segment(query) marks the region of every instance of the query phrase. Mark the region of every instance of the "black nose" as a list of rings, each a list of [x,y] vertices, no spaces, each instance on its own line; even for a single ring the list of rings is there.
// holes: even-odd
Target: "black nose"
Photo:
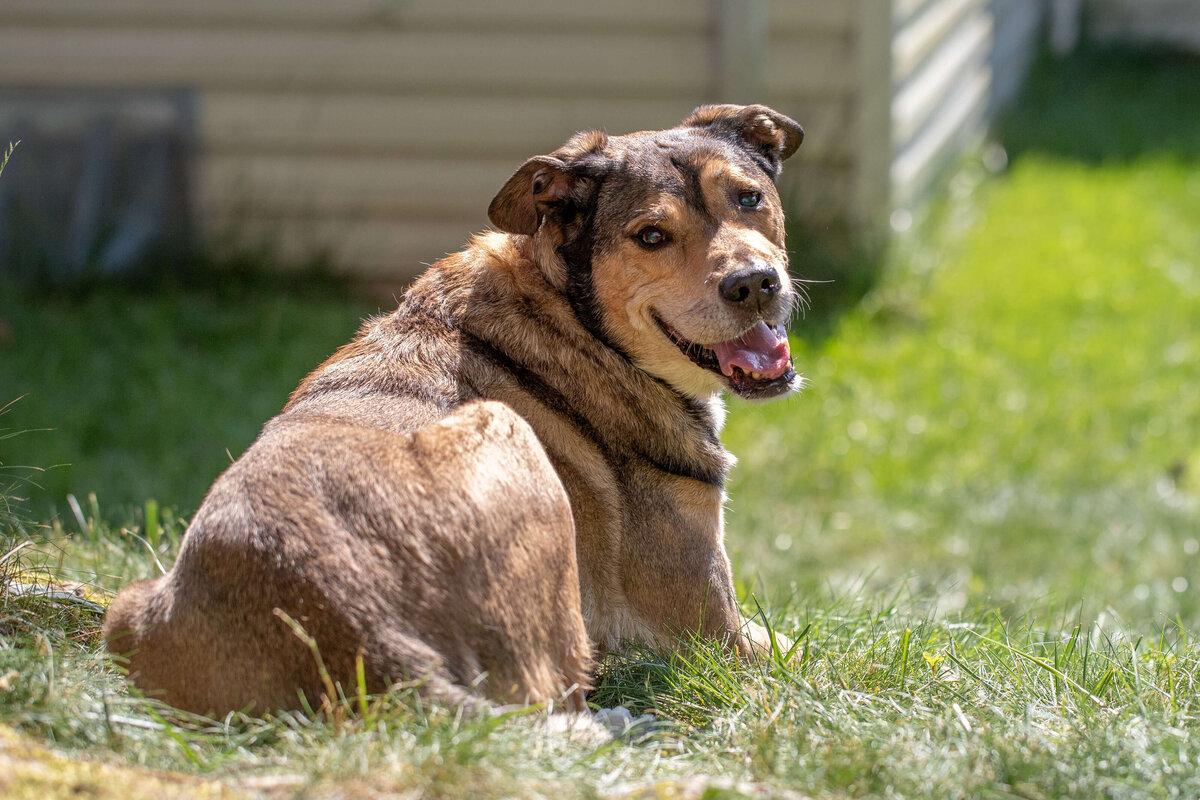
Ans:
[[[721,281],[718,288],[721,295],[725,300],[735,304],[744,304],[756,307],[760,307],[780,292],[780,279],[777,272],[772,268],[754,267],[729,275]]]

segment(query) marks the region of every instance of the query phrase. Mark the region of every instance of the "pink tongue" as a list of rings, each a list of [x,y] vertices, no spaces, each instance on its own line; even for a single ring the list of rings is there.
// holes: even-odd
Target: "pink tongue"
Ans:
[[[789,346],[786,335],[778,335],[762,321],[738,339],[712,345],[724,375],[733,376],[733,367],[739,367],[745,372],[757,372],[767,378],[775,378],[785,373],[791,366]]]

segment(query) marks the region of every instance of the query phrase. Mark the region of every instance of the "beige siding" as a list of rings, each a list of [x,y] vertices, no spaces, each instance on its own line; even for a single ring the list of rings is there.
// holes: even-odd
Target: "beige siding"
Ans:
[[[472,234],[473,229],[460,221],[436,222],[406,219],[322,218],[313,219],[296,216],[272,218],[256,215],[247,217],[222,217],[212,220],[216,245],[222,246],[222,236],[233,235],[237,248],[248,248],[268,254],[283,266],[304,263],[314,258],[327,259],[329,263],[364,279],[391,284],[413,277],[425,267],[445,255],[459,250]]]
[[[484,32],[274,30],[43,28],[6,25],[0,29],[0,71],[6,82],[28,85],[191,87],[203,90],[256,89],[282,92],[305,91],[449,92],[469,94],[484,90],[515,95],[550,93],[613,96],[663,96],[704,93],[708,81],[707,56],[702,36],[626,33],[606,36],[582,31],[549,36],[531,31],[500,35]]]
[[[206,92],[200,130],[210,152],[422,156],[434,158],[502,155],[515,160],[554,148],[574,131],[597,127],[615,133],[673,125],[692,109],[690,102],[582,97],[543,97],[520,99],[518,114],[511,99],[491,97],[442,97],[426,96],[389,98],[365,94],[264,93],[260,92]],[[836,160],[848,158],[851,151],[847,140],[846,101],[841,98],[790,96],[771,98],[776,107],[802,121],[806,129],[803,160]]]
[[[781,36],[830,34],[836,37],[846,37],[853,34],[858,20],[856,4],[852,2],[831,2],[827,0],[776,0],[770,4],[769,14],[771,34]]]
[[[890,5],[891,0],[858,0],[858,26],[856,31],[854,65],[857,76],[853,110],[855,154],[852,164],[852,203],[860,232],[864,235],[864,243],[869,246],[878,240],[890,210],[890,195],[891,131],[893,124],[891,112],[892,60],[891,46],[893,30]]]
[[[1102,40],[1120,40],[1145,43],[1163,43],[1183,47],[1200,53],[1200,3],[1195,0],[1085,0],[1084,5],[1093,35]]]
[[[474,199],[486,196],[488,201],[514,170],[514,161],[505,158],[441,159],[362,156],[212,154],[207,160],[200,189],[203,207],[211,215],[219,215],[223,209],[244,209],[269,216],[409,218],[419,220],[482,219],[483,210]]]
[[[818,223],[845,217],[858,217],[851,193],[853,177],[851,165],[855,156],[855,136],[854,99],[858,93],[857,72],[853,68],[854,47],[857,25],[852,2],[783,2],[775,0],[769,6],[767,48],[769,53],[764,101],[799,122],[805,128],[805,141],[795,157],[785,166],[780,189],[798,216]],[[802,79],[798,78],[801,71],[809,73]]]
[[[673,125],[700,103],[722,100],[714,95],[713,4],[699,0],[608,0],[600,4],[550,0],[77,0],[6,0],[0,4],[0,86],[97,89],[156,88],[195,92],[200,157],[196,166],[196,206],[213,241],[267,246],[290,258],[326,253],[342,268],[382,279],[407,277],[486,225],[486,207],[493,194],[525,157],[551,150],[578,129],[601,128],[614,134]],[[819,0],[772,0],[763,97],[805,125],[808,140],[786,173],[784,191],[810,211],[829,218],[854,212],[849,185],[857,153],[856,16],[854,4]]]
[[[892,78],[893,82],[890,185],[894,205],[912,204],[965,145],[978,139],[995,110],[1013,97],[1033,59],[1041,34],[1043,5],[1039,0],[893,0]]]
[[[423,30],[546,31],[565,24],[592,30],[624,31],[668,27],[672,30],[704,31],[708,19],[695,0],[606,0],[602,3],[534,2],[527,0],[348,0],[132,0],[5,0],[3,11],[5,20],[38,24],[79,25],[133,28],[249,28],[290,29],[313,28],[327,31],[396,28]],[[818,6],[822,3],[807,0],[798,5]]]

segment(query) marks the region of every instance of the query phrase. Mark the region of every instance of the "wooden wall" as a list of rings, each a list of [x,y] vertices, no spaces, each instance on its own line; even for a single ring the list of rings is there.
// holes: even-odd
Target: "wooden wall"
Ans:
[[[551,150],[578,129],[597,127],[616,133],[673,125],[699,103],[724,101],[713,53],[719,0],[612,0],[593,3],[553,0],[5,0],[0,5],[0,88],[175,89],[194,92],[199,156],[195,165],[195,202],[202,224],[212,241],[268,245],[289,261],[327,252],[339,267],[376,280],[404,279],[486,226],[487,201],[525,157]],[[864,116],[859,87],[858,2],[775,0],[769,4],[767,55],[761,89],[765,100],[803,123],[809,135],[786,172],[785,191],[816,218],[834,218],[861,212],[854,187],[868,181],[855,165],[865,141],[857,128]]]
[[[1015,96],[1040,44],[1044,12],[1042,0],[892,0],[892,76],[893,84],[891,145],[893,157],[890,172],[892,204],[902,206],[916,202],[965,145],[978,140],[995,111]]]

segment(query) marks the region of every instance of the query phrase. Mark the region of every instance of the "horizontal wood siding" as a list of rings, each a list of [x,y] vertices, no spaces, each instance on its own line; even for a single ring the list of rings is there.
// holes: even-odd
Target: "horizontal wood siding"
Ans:
[[[5,21],[38,25],[80,25],[135,29],[158,28],[177,29],[216,28],[242,30],[253,28],[337,31],[396,28],[425,31],[432,30],[506,32],[523,30],[530,32],[553,30],[561,26],[620,32],[641,30],[702,31],[708,26],[707,16],[694,0],[606,0],[602,3],[581,3],[520,0],[270,0],[52,0],[5,0],[2,7]],[[823,4],[807,0],[798,5],[818,6]]]
[[[853,69],[854,45],[857,23],[853,2],[795,2],[771,0],[768,17],[768,55],[765,102],[799,122],[805,130],[804,144],[785,167],[779,188],[796,215],[816,223],[857,216],[852,197],[853,166],[857,131],[853,102],[859,91],[857,71]],[[802,80],[796,79],[799,70],[810,74]],[[818,90],[805,88],[810,85],[823,87]]]
[[[480,227],[472,228],[459,220],[438,222],[406,219],[366,219],[359,217],[338,217],[309,218],[298,216],[271,218],[256,214],[243,217],[234,216],[232,208],[229,215],[210,219],[211,236],[215,246],[262,253],[283,267],[308,263],[316,259],[363,279],[388,284],[398,283],[415,276],[427,266],[447,254],[459,250]]]
[[[1015,95],[1038,49],[1042,27],[1043,5],[1039,0],[893,0],[894,37],[892,47],[893,80],[891,193],[894,205],[907,205],[917,200],[967,143],[977,141],[994,112]]]
[[[483,31],[441,32],[366,29],[361,31],[165,29],[42,28],[5,25],[0,30],[0,73],[9,84],[165,87],[186,86],[203,90],[342,91],[413,93],[507,94],[517,99],[530,94],[666,97],[679,94],[700,96],[708,85],[708,65],[703,34],[660,35],[632,32],[606,36],[584,31],[547,35],[533,31],[499,35]]]
[[[197,98],[196,207],[212,242],[260,247],[296,261],[324,253],[341,268],[382,280],[407,278],[487,225],[486,206],[495,192],[527,156],[551,151],[577,130],[599,128],[615,133],[672,126],[702,102],[714,102],[712,5],[698,0],[607,0],[603,3],[570,3],[553,0],[66,0],[6,0],[0,4],[0,85],[29,93],[64,87],[97,93],[134,87],[193,91]],[[783,191],[806,208],[830,217],[847,214],[854,131],[853,4],[818,0],[772,0],[764,98],[805,125],[809,136],[787,171]]]

